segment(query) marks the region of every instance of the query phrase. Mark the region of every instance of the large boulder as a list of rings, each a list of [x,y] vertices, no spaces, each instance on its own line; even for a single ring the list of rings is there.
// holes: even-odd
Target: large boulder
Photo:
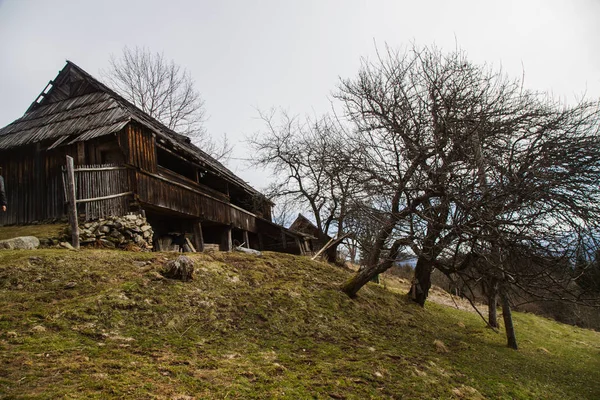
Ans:
[[[0,240],[0,249],[6,249],[10,250],[14,249],[27,250],[35,249],[39,247],[40,243],[39,238],[32,236],[21,236],[23,237],[18,237],[4,240]]]

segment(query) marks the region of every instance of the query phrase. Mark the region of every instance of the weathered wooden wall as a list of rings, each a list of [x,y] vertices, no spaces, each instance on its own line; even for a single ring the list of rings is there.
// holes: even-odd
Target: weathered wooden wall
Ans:
[[[157,169],[157,160],[156,155],[155,140],[151,132],[143,128],[136,124],[130,123],[118,136],[118,141],[121,148],[124,152],[126,163],[130,165],[144,170],[150,172],[155,173]]]
[[[48,144],[39,143],[29,146],[7,150],[0,152],[0,166],[3,170],[3,176],[5,180],[8,206],[5,213],[0,212],[0,225],[21,224],[62,218],[66,215],[64,190],[62,174],[66,155],[72,156],[77,166],[85,164],[89,158],[100,158],[98,149],[109,149],[114,152],[119,152],[114,136],[84,142],[79,142],[69,145],[47,150]],[[111,139],[115,146],[110,146]],[[116,153],[112,158],[119,157]]]
[[[7,213],[0,212],[0,225],[29,223],[35,221],[40,221],[62,217],[64,213],[64,194],[61,173],[61,167],[64,163],[64,156],[67,152],[76,153],[76,147],[63,148],[56,151],[47,152],[38,145],[33,145],[22,148],[6,150],[0,153],[0,164],[6,187],[7,203]],[[62,155],[62,164],[60,160]]]

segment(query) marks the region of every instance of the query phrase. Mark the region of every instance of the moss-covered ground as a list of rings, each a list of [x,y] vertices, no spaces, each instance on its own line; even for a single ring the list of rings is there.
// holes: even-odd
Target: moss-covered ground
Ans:
[[[195,279],[187,283],[165,279],[158,273],[165,262],[177,254],[93,250],[73,251],[49,249],[39,251],[0,251],[0,398],[56,398],[257,399],[281,398],[354,399],[383,398],[406,399],[452,398],[471,399],[600,399],[600,333],[564,325],[535,316],[515,313],[515,322],[521,350],[506,349],[504,336],[487,329],[476,314],[430,303],[423,309],[411,303],[399,292],[371,283],[360,292],[358,299],[350,300],[337,289],[350,273],[344,269],[290,255],[267,253],[260,257],[235,253],[213,253],[192,255],[196,268]]]
[[[0,240],[3,240],[21,236],[35,236],[41,239],[53,239],[67,236],[67,224],[63,223],[56,223],[54,224],[22,225],[6,226],[0,227]]]

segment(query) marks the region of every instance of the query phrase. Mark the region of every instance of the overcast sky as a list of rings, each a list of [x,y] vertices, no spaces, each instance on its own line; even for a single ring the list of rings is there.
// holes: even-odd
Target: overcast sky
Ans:
[[[248,158],[249,152],[242,142],[244,137],[261,129],[256,110],[280,107],[294,114],[321,114],[329,110],[329,95],[340,78],[356,75],[361,56],[372,57],[375,45],[406,46],[413,41],[420,45],[435,44],[445,49],[454,50],[456,42],[474,61],[493,63],[512,75],[519,76],[524,68],[526,87],[547,91],[568,101],[587,92],[587,97],[600,98],[600,0],[531,0],[509,1],[460,0],[384,1],[283,1],[126,1],[66,1],[0,0],[0,126],[4,126],[20,116],[69,59],[96,77],[106,68],[111,54],[119,54],[123,46],[144,46],[163,53],[190,71],[205,101],[209,119],[206,125],[211,134],[219,136],[225,133],[237,146],[229,167],[260,190],[268,181],[264,172],[254,170],[238,159]]]

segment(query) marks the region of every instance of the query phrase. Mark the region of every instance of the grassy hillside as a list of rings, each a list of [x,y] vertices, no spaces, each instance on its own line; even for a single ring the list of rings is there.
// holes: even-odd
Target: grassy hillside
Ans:
[[[172,254],[88,250],[73,252],[64,250],[0,251],[0,398],[156,398],[160,399],[243,398],[339,398],[447,398],[600,399],[600,333],[563,325],[531,315],[515,314],[515,322],[522,349],[516,352],[506,348],[504,336],[486,329],[475,314],[432,303],[421,310],[391,288],[370,284],[352,301],[336,289],[349,273],[341,269],[295,256],[267,253],[262,257],[231,253],[194,254],[196,266],[195,280],[187,283],[163,279],[157,271]]]

